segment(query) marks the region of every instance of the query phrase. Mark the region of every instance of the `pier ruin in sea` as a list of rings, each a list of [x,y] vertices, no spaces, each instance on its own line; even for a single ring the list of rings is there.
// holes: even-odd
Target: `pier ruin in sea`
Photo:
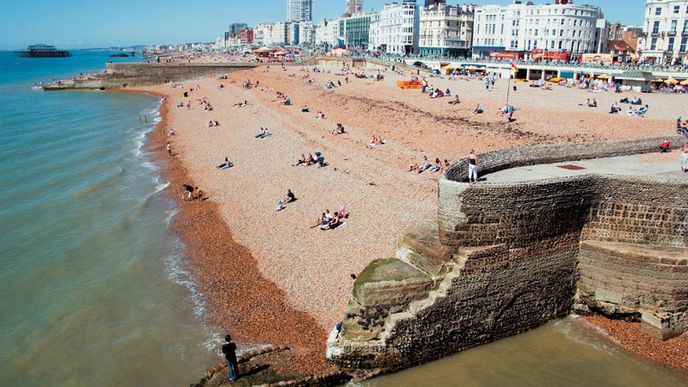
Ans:
[[[439,181],[439,199],[437,219],[409,228],[402,237],[395,257],[373,261],[358,277],[341,325],[334,329],[328,341],[327,357],[344,368],[390,371],[415,365],[536,328],[551,320],[573,313],[596,313],[640,322],[645,332],[658,339],[667,339],[688,331],[688,179],[679,172],[650,176],[625,176],[583,171],[566,176],[518,179],[519,171],[510,168],[568,162],[560,168],[585,169],[571,162],[653,152],[664,139],[680,144],[681,137],[675,137],[542,146],[495,151],[478,155],[482,175],[503,171],[502,179],[494,179],[488,174],[486,183],[468,184],[467,160],[454,164]]]

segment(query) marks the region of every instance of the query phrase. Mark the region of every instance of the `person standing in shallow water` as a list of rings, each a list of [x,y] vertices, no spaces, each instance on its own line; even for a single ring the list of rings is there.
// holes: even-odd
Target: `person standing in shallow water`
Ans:
[[[226,361],[228,373],[228,379],[231,381],[236,381],[238,378],[238,363],[236,355],[236,344],[231,341],[231,337],[229,334],[225,336],[226,343],[222,344],[222,353],[224,354]]]
[[[171,148],[172,150],[171,145],[168,141],[166,145],[166,149],[169,157],[170,156],[172,155]]]

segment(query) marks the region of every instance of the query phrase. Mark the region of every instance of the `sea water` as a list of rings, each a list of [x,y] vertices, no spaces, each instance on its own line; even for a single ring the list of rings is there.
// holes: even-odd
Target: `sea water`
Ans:
[[[180,267],[185,247],[170,233],[169,224],[176,211],[175,203],[165,197],[164,193],[169,187],[145,147],[146,139],[158,117],[158,98],[120,93],[74,91],[48,92],[32,89],[32,84],[103,69],[107,60],[127,60],[107,57],[109,53],[78,51],[70,58],[40,59],[18,57],[9,52],[0,52],[0,386],[42,385],[125,385],[185,385],[201,377],[208,365],[217,363],[215,330],[203,322],[203,301],[194,289],[193,282]],[[147,116],[147,123],[139,123],[138,116]]]
[[[688,375],[645,360],[627,352],[618,345],[606,334],[576,317],[570,317],[556,320],[529,332],[481,346],[424,365],[359,383],[349,383],[353,387],[419,386],[478,387],[492,386],[499,387],[550,387],[603,386],[607,387],[688,386]]]

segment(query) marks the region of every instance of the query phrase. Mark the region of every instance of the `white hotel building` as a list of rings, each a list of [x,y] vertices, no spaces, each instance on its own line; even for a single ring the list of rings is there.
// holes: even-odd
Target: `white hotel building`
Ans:
[[[462,57],[469,56],[474,32],[474,9],[472,5],[457,6],[440,3],[420,8],[420,20],[418,54],[425,56],[456,57]]]
[[[370,42],[369,46],[370,50],[380,51],[392,54],[412,55],[417,52],[418,44],[418,38],[419,20],[420,13],[415,0],[408,0],[400,3],[394,2],[385,4],[383,9],[378,13],[372,16],[369,36]]]
[[[532,2],[515,1],[507,6],[488,5],[476,7],[475,12],[473,51],[474,56],[488,56],[492,52],[518,52],[527,54],[536,49],[560,52],[565,51],[575,55],[585,53],[604,52],[608,40],[607,23],[600,8],[595,6],[574,4],[574,0],[555,0],[555,4],[536,4]]]
[[[688,40],[688,0],[647,0],[646,4],[645,17],[643,28],[643,36],[639,37],[638,50],[642,60],[658,63],[672,63],[680,60],[685,63]]]

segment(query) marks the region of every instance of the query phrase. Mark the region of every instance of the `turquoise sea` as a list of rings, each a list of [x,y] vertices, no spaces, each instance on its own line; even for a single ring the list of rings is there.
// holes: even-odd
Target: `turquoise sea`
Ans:
[[[99,92],[46,92],[31,89],[34,83],[103,69],[107,60],[133,60],[109,57],[107,52],[76,51],[72,58],[56,59],[19,58],[9,51],[0,53],[0,245],[0,386],[45,385],[185,385],[200,377],[207,366],[217,361],[215,330],[202,321],[203,303],[187,274],[179,267],[185,248],[167,229],[176,209],[174,203],[161,194],[167,186],[144,145],[158,114],[159,99],[146,96]],[[137,116],[148,116],[148,124],[139,124]]]

